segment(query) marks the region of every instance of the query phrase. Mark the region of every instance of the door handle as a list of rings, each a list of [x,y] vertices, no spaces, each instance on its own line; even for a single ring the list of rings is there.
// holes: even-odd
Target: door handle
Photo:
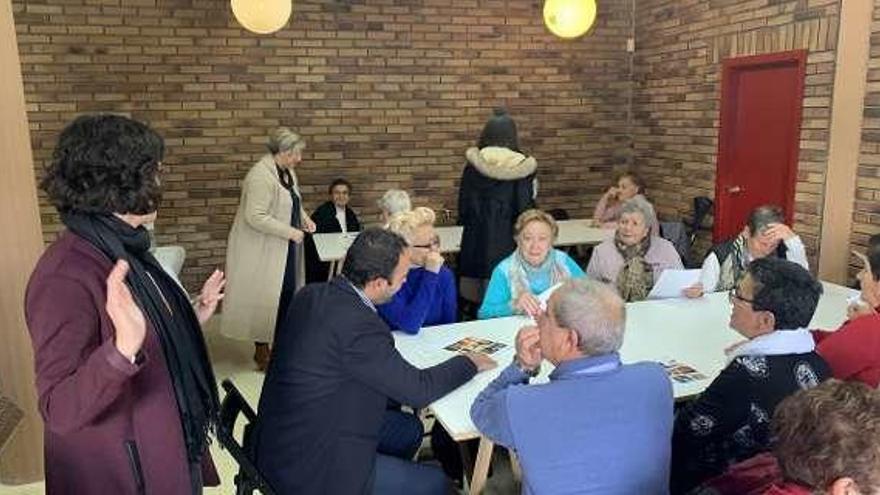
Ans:
[[[730,194],[737,194],[742,192],[745,190],[740,186],[731,186],[726,188],[726,192]]]

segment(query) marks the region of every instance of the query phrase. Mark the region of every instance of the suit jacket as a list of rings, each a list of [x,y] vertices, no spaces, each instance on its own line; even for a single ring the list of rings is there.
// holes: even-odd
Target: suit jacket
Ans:
[[[272,356],[260,400],[255,442],[257,465],[278,493],[345,495],[371,492],[379,429],[388,399],[416,407],[423,407],[466,382],[476,374],[476,368],[468,358],[460,355],[428,369],[417,369],[404,360],[397,351],[387,324],[363,301],[350,283],[341,277],[330,282],[308,285],[296,295],[283,325],[276,335]]]

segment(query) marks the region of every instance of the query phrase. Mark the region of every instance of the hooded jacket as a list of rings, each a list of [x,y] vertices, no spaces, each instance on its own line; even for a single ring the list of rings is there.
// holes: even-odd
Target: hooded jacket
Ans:
[[[473,147],[466,151],[467,162],[462,175],[459,193],[458,209],[459,215],[458,224],[464,226],[460,249],[459,270],[461,276],[488,279],[495,265],[514,251],[515,245],[513,230],[517,217],[524,211],[534,207],[535,189],[534,185],[537,163],[535,159],[504,147],[487,147],[480,149]]]

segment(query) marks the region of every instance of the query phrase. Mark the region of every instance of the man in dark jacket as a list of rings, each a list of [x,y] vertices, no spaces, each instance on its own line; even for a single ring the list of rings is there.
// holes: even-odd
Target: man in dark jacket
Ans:
[[[256,463],[277,493],[339,495],[373,493],[441,494],[448,488],[440,470],[376,453],[379,430],[388,398],[415,407],[424,407],[471,379],[479,371],[493,367],[495,363],[484,355],[457,356],[426,370],[415,369],[398,354],[388,327],[377,314],[374,305],[388,301],[402,284],[410,264],[406,242],[396,234],[379,229],[368,229],[360,234],[348,251],[341,276],[327,283],[309,285],[297,294],[275,339],[273,353],[260,400],[256,434]]]

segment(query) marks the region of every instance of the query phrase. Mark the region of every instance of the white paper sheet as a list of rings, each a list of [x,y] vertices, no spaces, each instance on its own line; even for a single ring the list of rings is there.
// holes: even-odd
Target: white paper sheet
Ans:
[[[555,290],[559,288],[563,283],[557,283],[538,295],[536,297],[540,303],[542,310],[546,311],[547,307],[547,303],[549,299]]]
[[[659,278],[655,283],[647,298],[648,299],[657,299],[680,298],[684,297],[683,290],[695,284],[699,281],[701,270],[699,269],[684,270],[672,269],[666,269],[661,274]]]

